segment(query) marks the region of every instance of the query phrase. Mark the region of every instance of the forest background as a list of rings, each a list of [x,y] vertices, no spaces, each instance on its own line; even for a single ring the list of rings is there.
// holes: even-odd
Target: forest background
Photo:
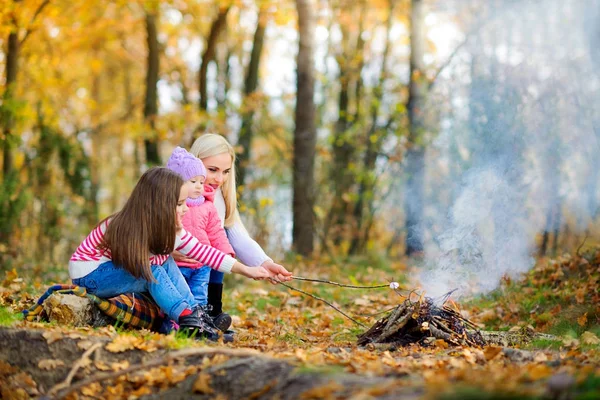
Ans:
[[[0,191],[0,270],[29,270],[33,276],[53,270],[66,279],[66,261],[83,236],[101,219],[120,208],[143,169],[164,163],[175,145],[188,147],[201,132],[223,133],[236,147],[241,212],[251,233],[275,259],[283,260],[286,252],[332,260],[356,256],[393,260],[416,255],[423,268],[420,280],[435,294],[451,288],[485,293],[497,286],[502,276],[518,274],[532,268],[534,255],[555,254],[597,242],[599,121],[598,36],[598,2],[433,0],[227,1],[200,0],[81,2],[58,0],[2,0],[0,7],[0,42],[2,181]]]

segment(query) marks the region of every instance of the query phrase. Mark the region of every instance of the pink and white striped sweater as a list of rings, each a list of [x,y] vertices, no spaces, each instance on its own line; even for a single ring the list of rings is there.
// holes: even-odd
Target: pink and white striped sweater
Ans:
[[[108,220],[105,220],[94,229],[83,241],[72,256],[69,263],[69,273],[71,279],[81,278],[92,272],[100,265],[111,260],[110,251],[103,251],[97,248],[105,233],[108,225]],[[202,244],[192,235],[182,229],[176,237],[175,249],[185,255],[198,261],[203,265],[207,265],[212,268],[220,272],[230,273],[235,262],[234,258],[210,246]],[[161,255],[157,255],[149,254],[149,260],[151,265],[162,265],[168,258],[171,254]]]

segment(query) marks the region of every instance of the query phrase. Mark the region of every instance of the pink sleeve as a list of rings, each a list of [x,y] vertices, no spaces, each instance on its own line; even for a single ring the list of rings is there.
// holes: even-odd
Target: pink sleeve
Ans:
[[[235,253],[227,237],[225,230],[221,225],[221,221],[216,208],[211,202],[205,206],[209,207],[206,227],[205,231],[210,241],[211,246],[235,258]]]
[[[204,265],[206,265],[213,269],[226,273],[230,273],[235,263],[235,259],[212,247],[201,243],[192,235],[183,229],[181,235],[176,236],[176,242],[175,249],[185,255],[198,261]]]

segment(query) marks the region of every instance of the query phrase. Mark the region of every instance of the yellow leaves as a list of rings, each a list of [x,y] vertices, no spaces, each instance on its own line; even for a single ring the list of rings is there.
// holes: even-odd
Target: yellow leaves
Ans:
[[[487,346],[483,351],[486,361],[489,361],[495,358],[502,352],[502,348],[497,346]]]
[[[123,360],[123,361],[111,363],[110,367],[114,372],[119,371],[127,369],[130,365],[129,361],[125,360]]]
[[[594,333],[587,331],[586,331],[580,336],[581,343],[588,345],[600,345],[600,338],[597,337]]]
[[[213,394],[214,392],[210,385],[212,379],[210,375],[205,373],[199,373],[198,377],[194,383],[192,388],[194,393],[207,394]]]
[[[38,368],[46,370],[51,370],[56,369],[56,368],[65,366],[65,364],[62,360],[52,359],[43,359],[38,362]]]
[[[579,325],[583,327],[586,326],[588,322],[587,313],[586,311],[586,313],[577,319],[578,326]]]
[[[129,335],[124,335],[122,334],[115,337],[113,341],[106,346],[106,349],[111,352],[116,353],[134,349],[143,342],[142,338]]]
[[[152,352],[158,349],[159,346],[157,342],[153,341],[146,341],[144,338],[132,335],[120,334],[115,337],[112,342],[107,345],[106,348],[109,352],[117,353],[135,349],[142,350],[148,352]]]
[[[575,296],[576,302],[579,304],[584,304],[585,302],[585,298],[586,290],[584,286],[583,288],[576,289]]]
[[[310,389],[304,392],[300,395],[300,399],[325,399],[336,398],[335,393],[344,389],[339,383],[330,380],[327,384]]]
[[[49,345],[55,342],[64,338],[64,334],[61,331],[57,330],[47,330],[49,331],[45,331],[42,335],[46,340],[48,345]]]
[[[538,364],[532,365],[527,366],[527,371],[528,377],[532,380],[538,380],[546,378],[552,375],[553,371],[550,367],[545,364]]]

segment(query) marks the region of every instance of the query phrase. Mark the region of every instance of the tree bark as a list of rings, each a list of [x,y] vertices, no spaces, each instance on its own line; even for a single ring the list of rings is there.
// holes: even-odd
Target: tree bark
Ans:
[[[381,103],[381,98],[383,94],[383,87],[386,77],[386,66],[388,59],[390,46],[389,37],[392,25],[395,2],[395,0],[390,0],[386,25],[386,32],[384,50],[382,57],[382,65],[379,76],[378,83],[373,92],[374,98],[371,102],[370,113],[371,111],[371,127],[366,133],[365,141],[366,147],[363,159],[363,172],[358,191],[358,199],[355,205],[353,216],[359,227],[353,239],[349,250],[350,254],[356,254],[363,250],[368,239],[369,225],[363,221],[365,209],[372,210],[373,205],[376,178],[374,171],[377,158],[388,132],[387,128],[380,128],[377,123],[380,112]]]
[[[349,64],[350,52],[347,45],[342,45],[346,51],[338,58],[340,91],[338,101],[338,119],[335,125],[333,143],[332,142],[333,162],[329,174],[330,180],[333,184],[333,198],[325,230],[324,240],[331,239],[336,246],[340,244],[344,235],[345,225],[347,220],[349,195],[354,179],[354,174],[348,167],[354,155],[354,146],[351,142],[349,131],[350,124],[349,120],[350,82],[351,69]],[[341,22],[340,26],[342,33],[342,42],[347,43],[349,35],[348,28]]]
[[[226,7],[221,7],[217,16],[213,22],[210,31],[202,57],[199,74],[199,107],[201,111],[206,111],[208,106],[207,89],[207,77],[208,65],[215,58],[216,47],[220,34],[226,26],[227,15],[230,9],[230,5]]]
[[[158,11],[153,12],[147,11],[146,16],[147,42],[148,49],[147,62],[146,87],[144,113],[144,119],[146,124],[150,127],[150,131],[144,141],[146,156],[146,163],[149,165],[157,165],[161,164],[158,148],[158,139],[155,125],[158,112],[158,105],[157,88],[159,69],[159,48],[157,34]]]
[[[3,133],[4,137],[3,142],[3,175],[5,179],[13,171],[13,156],[12,152],[13,144],[12,132],[14,121],[13,113],[10,109],[10,103],[13,99],[14,86],[16,85],[16,81],[18,70],[18,61],[20,49],[20,44],[18,36],[18,28],[15,26],[15,30],[10,33],[7,42],[6,65],[6,79],[4,96],[3,100],[7,108],[3,113]]]
[[[426,46],[425,25],[425,6],[423,0],[412,0],[411,5],[410,43],[411,47],[410,62],[410,76],[408,105],[409,133],[409,140],[406,158],[406,173],[405,200],[404,205],[406,220],[406,230],[405,251],[406,255],[412,255],[423,251],[422,225],[423,221],[424,197],[425,150],[422,140],[425,131],[424,110],[427,91],[427,82],[425,76],[425,67],[424,58]]]
[[[315,33],[314,22],[314,5],[311,0],[296,0],[298,16],[299,34],[299,47],[297,59],[297,95],[295,117],[293,170],[293,247],[300,255],[307,256],[312,255],[314,243],[314,216],[313,212],[314,198],[314,168],[316,139],[314,92],[314,37]]]
[[[258,86],[258,78],[260,59],[262,53],[266,24],[266,18],[265,11],[262,7],[258,14],[258,20],[254,36],[253,46],[245,80],[245,89],[244,91],[246,103],[248,103],[248,99],[256,90]],[[246,104],[246,109],[244,111],[239,137],[238,144],[241,148],[241,152],[237,156],[239,161],[237,172],[239,185],[244,185],[245,181],[247,168],[251,155],[251,144],[253,136],[252,124],[254,116],[254,106]]]

